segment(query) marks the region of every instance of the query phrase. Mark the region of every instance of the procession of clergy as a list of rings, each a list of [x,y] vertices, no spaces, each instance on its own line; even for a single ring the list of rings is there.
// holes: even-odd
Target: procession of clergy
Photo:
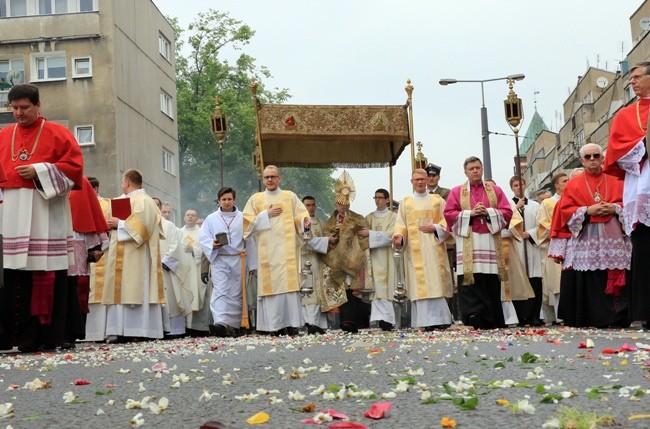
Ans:
[[[281,173],[277,166],[267,165],[261,174],[265,191],[252,194],[241,211],[235,203],[236,189],[221,187],[215,200],[218,208],[201,223],[196,210],[186,210],[182,229],[170,222],[171,206],[145,193],[141,171],[132,168],[122,173],[122,196],[110,200],[99,196],[97,179],[83,177],[83,158],[78,144],[67,128],[41,117],[38,88],[33,85],[15,85],[8,96],[17,124],[0,130],[4,285],[0,289],[0,351],[17,347],[20,352],[72,348],[77,340],[119,342],[196,335],[236,336],[254,332],[276,335],[316,334],[337,328],[350,333],[373,326],[385,331],[407,327],[429,331],[446,329],[456,322],[477,329],[556,324],[579,327],[624,328],[639,320],[645,329],[650,318],[650,264],[644,264],[650,249],[650,175],[646,132],[650,101],[650,62],[634,66],[629,79],[640,100],[618,112],[612,124],[607,159],[599,145],[588,143],[579,148],[583,168],[553,176],[554,196],[539,194],[539,201],[525,196],[525,180],[514,176],[508,184],[514,195],[510,199],[494,181],[483,178],[483,163],[474,155],[462,163],[467,181],[451,190],[438,186],[442,168],[432,163],[412,171],[412,194],[395,203],[384,187],[374,193],[376,210],[365,217],[349,209],[357,193],[351,176],[344,170],[335,185],[333,214],[324,222],[316,217],[316,200],[305,192],[302,198],[280,187]]]

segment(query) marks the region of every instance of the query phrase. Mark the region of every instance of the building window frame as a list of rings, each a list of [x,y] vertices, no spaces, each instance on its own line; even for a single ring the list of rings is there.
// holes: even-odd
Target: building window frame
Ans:
[[[92,67],[92,56],[82,56],[80,57],[72,57],[71,61],[72,63],[72,78],[88,78],[92,77],[93,72]],[[79,66],[78,68],[78,63],[85,62],[83,61],[88,61],[87,71],[81,72]]]
[[[15,85],[20,84],[25,82],[25,77],[24,62],[22,57],[18,58],[14,58],[2,59],[1,58],[0,63],[7,64],[6,71],[0,71],[0,78],[5,79],[5,82]],[[6,78],[10,70],[17,71],[22,74],[21,79],[12,83],[7,81]]]
[[[163,170],[168,173],[174,176],[176,175],[175,170],[175,157],[174,153],[163,147],[162,150],[162,162]]]
[[[159,32],[159,52],[162,57],[166,60],[171,63],[172,53],[172,48],[171,41],[163,34]]]
[[[161,88],[160,91],[160,111],[171,119],[174,119],[173,104],[173,100],[172,96]]]
[[[44,53],[40,52],[38,53],[30,54],[31,71],[30,82],[62,81],[67,79],[67,57],[65,51],[56,51]],[[63,72],[63,76],[50,76],[50,70],[54,68],[47,65],[57,59],[62,59]]]
[[[74,135],[80,147],[96,146],[95,139],[94,125],[90,124],[81,124],[83,125],[78,125],[74,127]],[[90,138],[80,138],[87,135],[88,131],[90,132]]]

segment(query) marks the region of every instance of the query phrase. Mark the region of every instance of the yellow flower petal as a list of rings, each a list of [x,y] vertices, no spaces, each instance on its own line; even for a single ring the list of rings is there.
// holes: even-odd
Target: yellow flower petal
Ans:
[[[247,423],[252,425],[255,424],[262,424],[267,422],[270,420],[270,416],[267,413],[263,412],[259,412],[246,420]]]
[[[450,418],[445,416],[446,417],[442,417],[441,422],[440,421],[442,428],[450,428],[452,429],[456,427],[456,421]]]
[[[629,421],[638,420],[650,419],[650,414],[633,414],[635,415],[630,415],[628,418]]]
[[[496,402],[497,405],[502,406],[507,406],[509,403],[509,401],[505,399],[497,399]]]

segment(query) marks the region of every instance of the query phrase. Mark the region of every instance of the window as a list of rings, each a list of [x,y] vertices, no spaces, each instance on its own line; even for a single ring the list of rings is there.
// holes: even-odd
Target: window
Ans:
[[[73,73],[72,78],[83,78],[92,76],[92,61],[91,57],[73,57],[72,59],[73,69]]]
[[[27,0],[0,0],[0,16],[4,17],[11,16],[9,17],[26,16],[27,14]]]
[[[82,146],[95,146],[94,135],[94,125],[80,125],[75,127],[75,136],[79,145]]]
[[[24,83],[24,63],[22,59],[12,59],[8,60],[0,60],[0,89],[2,89],[2,83],[13,85]]]
[[[166,60],[171,62],[171,43],[165,36],[160,33],[159,34],[159,52]]]
[[[59,14],[82,12],[92,12],[98,10],[98,0],[0,0],[0,17],[10,17]]]
[[[160,95],[160,108],[163,113],[173,119],[173,108],[172,97],[167,93],[163,90],[161,88]]]
[[[32,54],[32,70],[31,81],[63,80],[66,78],[66,57],[64,52],[53,52],[46,54],[40,53],[36,54]]]
[[[78,0],[79,6],[78,8],[79,12],[88,12],[96,10],[94,6],[94,1],[92,0]]]
[[[166,149],[164,147],[163,149],[162,156],[163,166],[163,170],[173,175],[175,174],[174,163],[174,154]]]

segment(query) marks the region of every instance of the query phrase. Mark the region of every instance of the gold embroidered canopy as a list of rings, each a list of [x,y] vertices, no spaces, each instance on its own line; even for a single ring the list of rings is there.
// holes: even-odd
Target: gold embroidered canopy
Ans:
[[[406,106],[336,106],[259,104],[258,109],[259,142],[262,151],[264,164],[269,165],[300,167],[338,167],[342,168],[385,167],[394,165],[409,141],[408,116]]]
[[[256,96],[256,83],[251,84],[255,101],[257,126],[256,145],[254,159],[256,168],[261,172],[266,165],[298,167],[345,168],[392,167],[411,140],[411,123],[412,109],[410,104],[412,87],[409,80],[407,87],[408,98],[406,105],[312,105],[262,104]]]

